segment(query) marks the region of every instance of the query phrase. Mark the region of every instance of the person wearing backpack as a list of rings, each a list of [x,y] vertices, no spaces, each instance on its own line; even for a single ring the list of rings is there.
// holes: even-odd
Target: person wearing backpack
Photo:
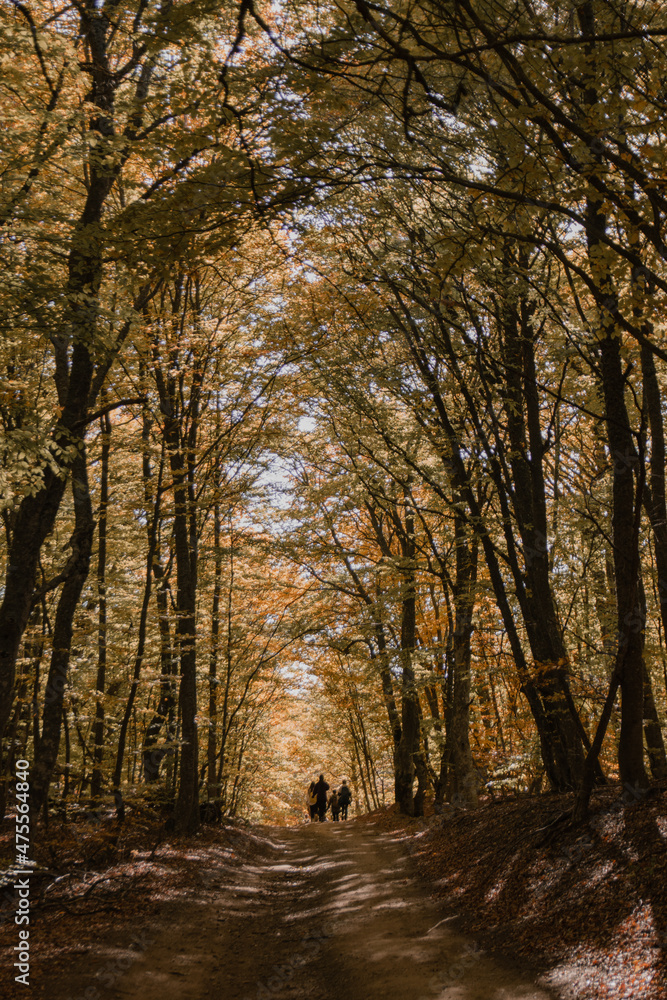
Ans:
[[[307,794],[307,801],[310,818],[311,821],[315,820],[317,813],[317,795],[314,790],[316,785],[315,781],[311,781]]]
[[[329,806],[331,810],[332,820],[335,822],[339,820],[339,813],[340,807],[337,792],[334,788],[329,800]]]
[[[325,782],[323,774],[320,774],[318,782],[314,786],[313,792],[316,797],[316,808],[318,816],[320,822],[324,822],[328,804],[327,793],[329,789],[329,784]]]
[[[342,820],[346,820],[347,818],[348,805],[350,804],[352,797],[350,790],[344,778],[338,792],[337,796]]]

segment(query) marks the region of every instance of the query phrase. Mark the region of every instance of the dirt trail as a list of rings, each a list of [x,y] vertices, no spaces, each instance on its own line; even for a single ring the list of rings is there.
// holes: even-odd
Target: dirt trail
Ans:
[[[483,954],[473,943],[454,932],[437,905],[411,875],[411,864],[400,841],[367,825],[331,822],[271,831],[266,858],[240,867],[234,876],[213,864],[202,873],[205,887],[194,890],[191,900],[142,930],[144,940],[125,974],[106,985],[97,978],[101,996],[141,1000],[203,1000],[209,996],[226,1000],[436,1000],[554,1000],[556,994],[531,982],[519,969]],[[79,990],[70,994],[78,1000]]]

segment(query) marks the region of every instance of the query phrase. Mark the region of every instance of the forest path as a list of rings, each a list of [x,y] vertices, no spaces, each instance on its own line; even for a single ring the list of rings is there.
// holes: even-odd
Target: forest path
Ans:
[[[473,942],[452,931],[440,907],[411,875],[411,863],[400,840],[367,824],[326,822],[270,831],[265,857],[242,865],[231,879],[229,871],[211,864],[203,873],[204,887],[166,923],[163,918],[145,927],[149,943],[111,990],[114,996],[135,1000],[198,1000],[210,997],[222,1000],[450,1000],[554,1000],[556,994],[533,983],[512,964],[483,954]]]

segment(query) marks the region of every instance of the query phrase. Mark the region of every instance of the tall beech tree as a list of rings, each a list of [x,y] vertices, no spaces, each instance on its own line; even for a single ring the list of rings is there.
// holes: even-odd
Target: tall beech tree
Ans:
[[[203,225],[225,246],[237,239],[237,226],[262,196],[262,175],[251,163],[248,133],[239,143],[227,69],[237,32],[236,18],[213,3],[199,3],[175,16],[171,0],[145,3],[88,0],[54,11],[50,3],[3,7],[3,45],[15,54],[24,76],[16,82],[28,100],[20,113],[10,80],[3,93],[3,112],[8,120],[21,113],[21,155],[8,151],[9,172],[3,208],[4,244],[10,256],[16,246],[26,271],[16,276],[26,313],[22,321],[25,332],[46,355],[43,369],[55,388],[50,411],[43,411],[39,437],[31,452],[31,477],[19,485],[5,519],[8,536],[7,576],[0,612],[0,733],[11,713],[17,656],[31,610],[40,551],[55,522],[71,474],[78,465],[82,484],[86,433],[107,376],[172,261],[192,249],[190,235]],[[90,533],[81,527],[75,538],[80,551],[59,576],[66,582],[82,576],[90,558]],[[70,624],[62,623],[59,672],[67,672],[69,633],[76,600],[72,593],[61,607],[70,606]],[[243,81],[238,96],[249,114],[255,97]],[[270,196],[278,195],[279,183],[273,178]],[[43,248],[34,264],[35,246]],[[66,175],[67,198],[61,198]]]

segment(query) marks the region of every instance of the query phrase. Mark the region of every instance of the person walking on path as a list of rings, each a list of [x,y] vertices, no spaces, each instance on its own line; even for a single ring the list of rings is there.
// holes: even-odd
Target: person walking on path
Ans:
[[[332,816],[332,820],[335,822],[339,820],[339,810],[340,808],[336,789],[333,789],[332,793],[329,800],[329,804],[331,811]]]
[[[315,781],[311,781],[307,794],[308,808],[311,822],[315,819],[317,812],[317,796],[314,790],[316,785]]]
[[[319,819],[320,822],[324,822],[327,808],[327,792],[329,789],[329,784],[325,782],[323,774],[320,774],[318,782],[314,786],[314,790],[313,792],[316,797],[317,802],[316,806]]]
[[[342,820],[347,820],[348,807],[351,801],[352,795],[345,779],[343,780],[337,796],[339,806]]]

